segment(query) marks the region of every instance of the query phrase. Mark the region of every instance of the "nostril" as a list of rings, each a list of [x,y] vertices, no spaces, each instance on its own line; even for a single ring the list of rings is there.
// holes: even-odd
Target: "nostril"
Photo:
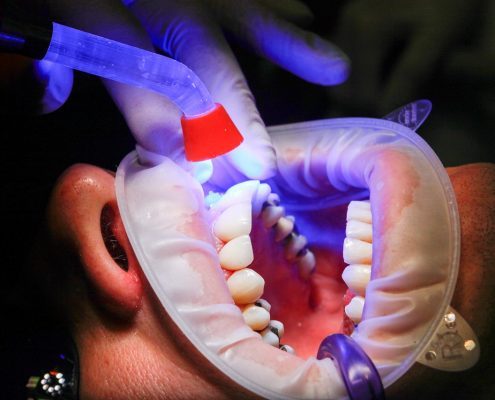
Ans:
[[[115,226],[115,212],[110,204],[106,204],[102,210],[100,218],[100,224],[101,232],[107,251],[120,268],[127,272],[129,268],[128,258],[126,252],[119,242],[114,232]]]

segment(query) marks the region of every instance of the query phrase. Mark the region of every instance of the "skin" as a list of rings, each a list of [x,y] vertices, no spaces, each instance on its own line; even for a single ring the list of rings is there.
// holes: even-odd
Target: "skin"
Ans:
[[[44,272],[43,276],[58,276],[62,281],[51,281],[47,293],[58,299],[65,298],[60,310],[70,328],[79,350],[81,371],[80,390],[81,399],[120,399],[249,398],[253,397],[220,373],[202,357],[184,337],[162,308],[142,273],[125,234],[116,205],[113,173],[90,165],[75,165],[67,170],[56,183],[48,207],[47,231],[35,252],[36,262],[33,268]],[[447,169],[458,199],[462,233],[462,257],[458,284],[452,304],[465,318],[478,334],[482,349],[480,362],[472,370],[454,374],[436,371],[417,365],[387,392],[389,398],[415,398],[432,399],[450,394],[456,398],[491,398],[495,388],[488,380],[491,359],[495,354],[495,348],[489,339],[494,322],[491,310],[495,309],[495,301],[492,295],[495,283],[490,274],[495,264],[495,255],[489,250],[495,247],[495,164],[473,164]],[[116,253],[125,254],[128,263],[117,262]],[[102,236],[101,219],[102,209],[106,216],[104,223],[107,229]],[[105,244],[113,243],[117,250],[110,255]],[[101,369],[105,369],[105,379],[101,379]],[[46,274],[48,268],[57,275]]]

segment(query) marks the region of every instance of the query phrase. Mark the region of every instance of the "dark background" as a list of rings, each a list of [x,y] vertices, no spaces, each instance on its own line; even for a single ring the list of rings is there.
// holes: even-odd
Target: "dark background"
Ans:
[[[1,249],[3,267],[0,292],[3,315],[0,334],[2,354],[2,373],[12,368],[11,360],[15,358],[18,364],[22,364],[21,355],[16,357],[16,340],[29,328],[36,328],[41,312],[23,284],[27,274],[23,267],[26,255],[42,221],[49,193],[57,177],[70,165],[82,162],[114,170],[122,158],[133,149],[134,142],[121,116],[97,78],[75,72],[74,90],[65,105],[50,115],[34,116],[24,113],[22,96],[2,98],[1,119],[1,225],[3,229]],[[495,102],[494,81],[472,77],[451,77],[439,68],[432,71],[427,83],[418,88],[418,97],[432,100],[434,107],[431,116],[418,132],[432,147],[446,166],[450,166],[474,162],[495,162],[494,144]],[[323,88],[306,83],[237,46],[235,50],[255,96],[262,116],[267,125],[272,125],[332,117],[360,116],[382,117],[378,107],[366,107],[340,102],[335,89]],[[336,2],[333,12],[329,13],[323,2],[307,1],[317,17],[308,28],[330,38],[338,19],[341,2]]]

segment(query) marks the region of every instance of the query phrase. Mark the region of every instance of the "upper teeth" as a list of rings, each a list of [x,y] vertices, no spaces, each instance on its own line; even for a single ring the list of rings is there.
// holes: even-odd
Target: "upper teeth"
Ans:
[[[372,218],[371,209],[369,201],[350,201],[347,212],[347,221],[355,220],[363,222],[370,224],[372,223]]]
[[[363,222],[356,220],[348,220],[346,227],[346,236],[349,238],[353,238],[368,242],[372,242],[372,225],[368,223]]]
[[[307,240],[305,236],[303,235],[299,235],[292,233],[291,239],[287,244],[285,247],[285,255],[288,260],[291,260],[295,258],[302,249],[304,249],[307,244]]]
[[[253,303],[260,298],[263,293],[265,281],[256,271],[248,268],[245,268],[233,273],[227,281],[227,285],[229,289],[233,299],[236,304],[246,304]]]
[[[291,216],[285,216],[285,209],[279,205],[280,200],[277,194],[271,193],[268,185],[253,181],[237,184],[226,192],[223,197],[215,197],[213,192],[209,196],[213,219],[213,233],[215,237],[220,264],[227,272],[226,277],[228,287],[234,301],[241,309],[245,323],[255,331],[259,331],[264,341],[278,347],[285,328],[282,323],[276,320],[270,321],[270,305],[266,300],[260,299],[264,289],[264,280],[258,273],[251,269],[247,268],[254,260],[253,248],[249,234],[252,229],[252,218],[261,213],[263,224],[266,229],[273,228],[273,238],[284,247],[284,255],[287,260],[295,262],[302,277],[308,278],[315,268],[316,262],[314,254],[307,248],[307,238],[298,233],[295,227],[295,218]],[[291,347],[287,346],[286,351],[294,352]]]
[[[249,235],[252,227],[252,210],[251,203],[241,203],[230,206],[222,213],[215,222],[213,226],[213,231],[216,237],[226,242],[242,235]]]
[[[243,235],[231,240],[225,244],[219,253],[219,259],[222,267],[229,270],[238,270],[247,267],[252,263],[254,258],[250,235]]]
[[[276,205],[272,206],[269,206],[264,209],[262,213],[262,218],[265,228],[270,228],[276,224],[279,220],[280,218],[284,216],[285,212],[284,208],[280,206],[274,206]]]
[[[372,252],[372,217],[370,203],[367,201],[353,201],[348,205],[347,215],[346,236],[343,247],[343,257],[345,262],[349,264],[344,270],[342,274],[342,278],[352,292],[357,295],[351,301],[345,308],[346,314],[356,323],[361,322],[365,300],[364,295],[371,276]]]
[[[343,253],[343,257],[345,262],[349,264],[367,264],[371,265],[372,255],[372,244],[362,241],[358,239],[350,238],[345,238],[344,242]]]
[[[275,227],[275,241],[279,242],[280,241],[287,237],[293,230],[294,226],[294,221],[293,217],[286,216],[288,217],[281,217],[278,221]]]
[[[246,323],[251,329],[259,331],[267,327],[270,321],[270,313],[266,309],[255,304],[250,304],[245,306],[242,311],[243,317]]]
[[[359,295],[364,296],[366,287],[370,280],[371,272],[371,266],[364,264],[353,264],[346,267],[343,272],[342,277],[344,281],[347,285],[355,294]]]
[[[359,323],[361,321],[362,317],[363,310],[365,302],[365,298],[360,296],[355,296],[345,308],[345,312],[355,323]]]

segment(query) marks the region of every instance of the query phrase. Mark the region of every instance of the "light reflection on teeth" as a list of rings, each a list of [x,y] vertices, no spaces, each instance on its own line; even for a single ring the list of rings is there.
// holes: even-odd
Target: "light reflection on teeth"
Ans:
[[[254,259],[253,250],[250,237],[249,235],[243,235],[231,240],[224,245],[219,253],[219,259],[222,267],[228,270],[238,270],[246,267],[252,263]]]
[[[260,298],[263,293],[265,281],[256,271],[248,268],[245,268],[233,273],[227,281],[227,285],[234,302],[239,305],[253,303]]]
[[[345,313],[352,319],[354,323],[358,324],[361,320],[363,312],[365,302],[365,298],[361,296],[356,296],[354,297],[353,297],[349,304],[345,307]]]
[[[350,238],[345,238],[343,246],[343,255],[344,261],[348,264],[367,264],[371,265],[372,259],[372,244],[362,241],[358,239]]]
[[[371,266],[363,264],[351,264],[345,268],[342,274],[342,278],[347,285],[355,294],[359,295],[364,296],[366,288],[370,280],[371,272]]]
[[[260,331],[267,327],[270,321],[270,315],[268,311],[262,307],[258,306],[254,303],[255,304],[250,304],[244,307],[242,310],[243,317],[246,324],[253,330]]]
[[[367,201],[350,201],[347,211],[347,221],[355,220],[370,224],[372,223],[372,217],[370,203]]]
[[[346,228],[346,237],[358,239],[367,242],[372,243],[372,224],[350,219],[347,223]]]
[[[251,203],[241,203],[233,205],[225,210],[218,218],[213,225],[213,234],[224,242],[227,242],[242,235],[249,235],[252,227],[252,210]]]

